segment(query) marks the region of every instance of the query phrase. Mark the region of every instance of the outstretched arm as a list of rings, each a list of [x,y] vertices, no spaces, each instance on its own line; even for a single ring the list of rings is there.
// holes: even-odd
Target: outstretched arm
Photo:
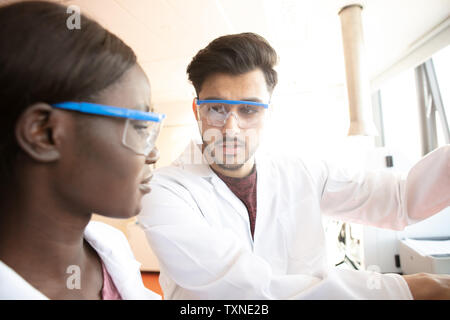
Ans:
[[[414,299],[417,300],[450,300],[450,275],[442,275],[434,274],[421,273],[417,274],[407,275],[403,276],[409,287]]]
[[[324,214],[332,216],[336,219],[379,227],[400,230],[408,225],[427,218],[444,209],[450,205],[450,145],[446,145],[433,151],[420,160],[409,172],[406,179],[390,172],[367,172],[351,175],[344,171],[334,169],[326,165],[322,166],[322,173],[318,182],[322,189],[321,207]]]

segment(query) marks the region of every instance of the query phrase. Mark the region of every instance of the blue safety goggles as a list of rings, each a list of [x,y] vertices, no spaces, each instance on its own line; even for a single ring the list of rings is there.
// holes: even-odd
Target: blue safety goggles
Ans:
[[[151,112],[147,112],[138,110],[105,105],[83,102],[63,102],[52,104],[52,107],[67,110],[96,115],[122,118],[126,119],[125,127],[123,134],[122,143],[128,148],[139,154],[147,156],[151,152],[155,145],[156,137],[157,139],[165,115]]]
[[[193,104],[199,107],[197,111],[199,117],[207,122],[209,126],[219,127],[223,127],[231,115],[236,119],[240,128],[244,129],[253,128],[261,125],[265,115],[265,110],[269,108],[269,104],[252,101],[230,100],[204,100],[194,99]],[[236,109],[236,112],[231,110]],[[238,107],[231,107],[236,106]]]
[[[156,113],[148,112],[132,109],[110,106],[92,103],[82,102],[64,102],[52,104],[53,107],[63,109],[98,115],[118,117],[131,119],[136,120],[141,120],[157,122],[161,122],[165,117],[165,115]]]
[[[195,99],[195,101],[197,105],[208,104],[218,104],[237,105],[244,105],[255,106],[264,107],[266,110],[269,106],[269,104],[262,103],[251,101],[231,100],[203,100]]]

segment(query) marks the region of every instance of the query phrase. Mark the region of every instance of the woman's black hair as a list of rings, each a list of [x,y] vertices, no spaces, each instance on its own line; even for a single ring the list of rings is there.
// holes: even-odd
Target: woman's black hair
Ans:
[[[0,7],[0,180],[4,182],[13,170],[19,150],[14,133],[15,125],[19,116],[27,107],[39,102],[52,103],[67,101],[92,101],[95,95],[115,82],[130,68],[136,64],[136,57],[132,49],[116,36],[85,15],[80,16],[80,29],[69,29],[67,21],[74,12],[68,12],[66,6],[44,1],[26,1]]]

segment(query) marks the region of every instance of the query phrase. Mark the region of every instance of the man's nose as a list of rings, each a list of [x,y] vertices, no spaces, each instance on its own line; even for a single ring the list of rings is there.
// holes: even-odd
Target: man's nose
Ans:
[[[234,132],[239,133],[240,131],[239,123],[239,119],[237,115],[233,112],[230,112],[222,129],[222,132]]]
[[[151,152],[146,156],[146,160],[145,163],[148,164],[153,164],[157,162],[159,160],[160,156],[159,150],[158,150],[156,146],[151,150]]]

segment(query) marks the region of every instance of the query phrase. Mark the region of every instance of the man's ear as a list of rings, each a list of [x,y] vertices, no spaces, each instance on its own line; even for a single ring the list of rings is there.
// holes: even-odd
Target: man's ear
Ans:
[[[16,123],[15,130],[15,134],[17,142],[21,149],[33,159],[42,162],[51,162],[59,159],[60,153],[55,142],[55,136],[56,126],[59,125],[57,119],[52,115],[55,111],[50,105],[43,103],[37,103],[27,108],[20,116]]]
[[[198,111],[197,109],[198,107],[196,103],[196,99],[193,100],[192,109],[194,114],[197,121],[199,120],[198,117]]]

